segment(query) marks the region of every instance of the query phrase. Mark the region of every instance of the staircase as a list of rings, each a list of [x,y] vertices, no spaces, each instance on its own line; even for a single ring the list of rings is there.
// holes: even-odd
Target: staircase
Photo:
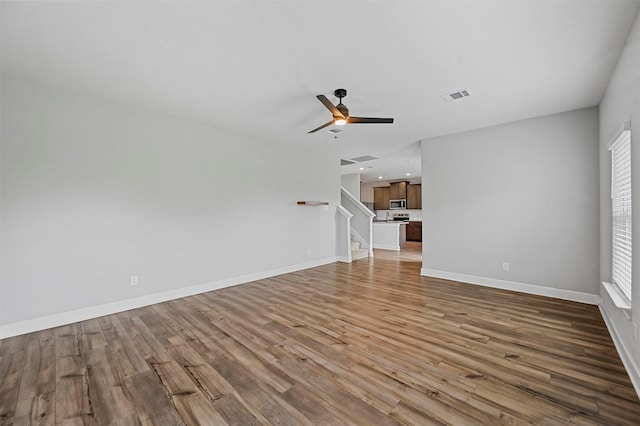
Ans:
[[[337,259],[342,262],[350,263],[354,260],[370,257],[373,257],[372,226],[372,220],[376,215],[351,194],[343,187],[341,187],[341,204],[338,206],[336,214],[336,225]]]
[[[352,260],[363,259],[361,258],[366,258],[369,256],[368,251],[368,249],[364,249],[360,248],[360,242],[352,240],[351,238],[351,248]]]

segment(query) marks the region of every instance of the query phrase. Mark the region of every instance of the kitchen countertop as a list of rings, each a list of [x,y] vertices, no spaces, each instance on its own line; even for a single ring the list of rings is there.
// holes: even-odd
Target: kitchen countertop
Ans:
[[[374,219],[373,224],[380,225],[405,225],[409,222],[407,221],[375,221]]]
[[[397,221],[391,220],[387,221],[390,223],[395,222],[405,222],[403,223],[412,222],[422,222],[422,218],[412,218],[402,221]],[[387,222],[386,220],[382,219],[373,219],[373,223],[383,223]]]

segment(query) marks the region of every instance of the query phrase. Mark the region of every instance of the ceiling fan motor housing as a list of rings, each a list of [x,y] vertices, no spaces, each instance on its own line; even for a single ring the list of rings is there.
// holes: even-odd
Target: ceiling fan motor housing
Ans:
[[[334,91],[334,95],[340,99],[346,97],[347,93],[346,89],[337,89]]]

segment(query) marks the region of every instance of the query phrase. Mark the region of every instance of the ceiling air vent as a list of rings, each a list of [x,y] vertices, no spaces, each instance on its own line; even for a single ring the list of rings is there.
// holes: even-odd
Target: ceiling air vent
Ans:
[[[336,128],[331,128],[333,129],[329,129],[328,131],[333,133],[336,134],[342,131],[342,129]]]
[[[353,161],[352,161],[341,159],[341,166],[349,165],[354,164],[356,163]]]
[[[366,155],[358,157],[350,159],[357,162],[361,162],[375,160],[379,158],[370,155]]]
[[[471,94],[469,90],[467,89],[460,89],[462,90],[455,91],[447,94],[441,95],[441,98],[446,101],[453,101],[463,99],[470,96]]]

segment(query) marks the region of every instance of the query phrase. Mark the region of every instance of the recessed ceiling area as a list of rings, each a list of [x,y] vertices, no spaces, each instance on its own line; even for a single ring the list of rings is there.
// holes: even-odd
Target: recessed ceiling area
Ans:
[[[371,156],[356,157],[347,161],[354,161],[350,164],[343,163],[341,169],[341,174],[348,174],[359,173],[361,182],[365,183],[383,180],[383,181],[401,179],[416,179],[421,177],[421,151],[419,142],[415,142],[399,150],[388,153],[385,158],[379,159]],[[357,161],[358,158],[364,158],[364,161]]]
[[[340,160],[369,155],[379,158],[368,162],[363,181],[382,175],[394,179],[419,173],[419,141],[426,138],[598,105],[639,7],[639,0],[513,1],[476,1],[436,0],[420,2],[393,2],[341,1],[338,17],[327,15],[327,1],[239,2],[1,2],[1,73],[189,119],[260,136],[272,143],[335,144]],[[334,125],[310,135],[306,133],[327,120],[327,110],[315,97],[322,93],[335,104],[334,89],[345,88],[349,94],[344,101],[355,115],[366,117],[394,117],[394,124],[348,125],[335,134]],[[471,96],[444,102],[441,95],[468,90]],[[342,166],[342,173],[360,172],[358,164]]]

